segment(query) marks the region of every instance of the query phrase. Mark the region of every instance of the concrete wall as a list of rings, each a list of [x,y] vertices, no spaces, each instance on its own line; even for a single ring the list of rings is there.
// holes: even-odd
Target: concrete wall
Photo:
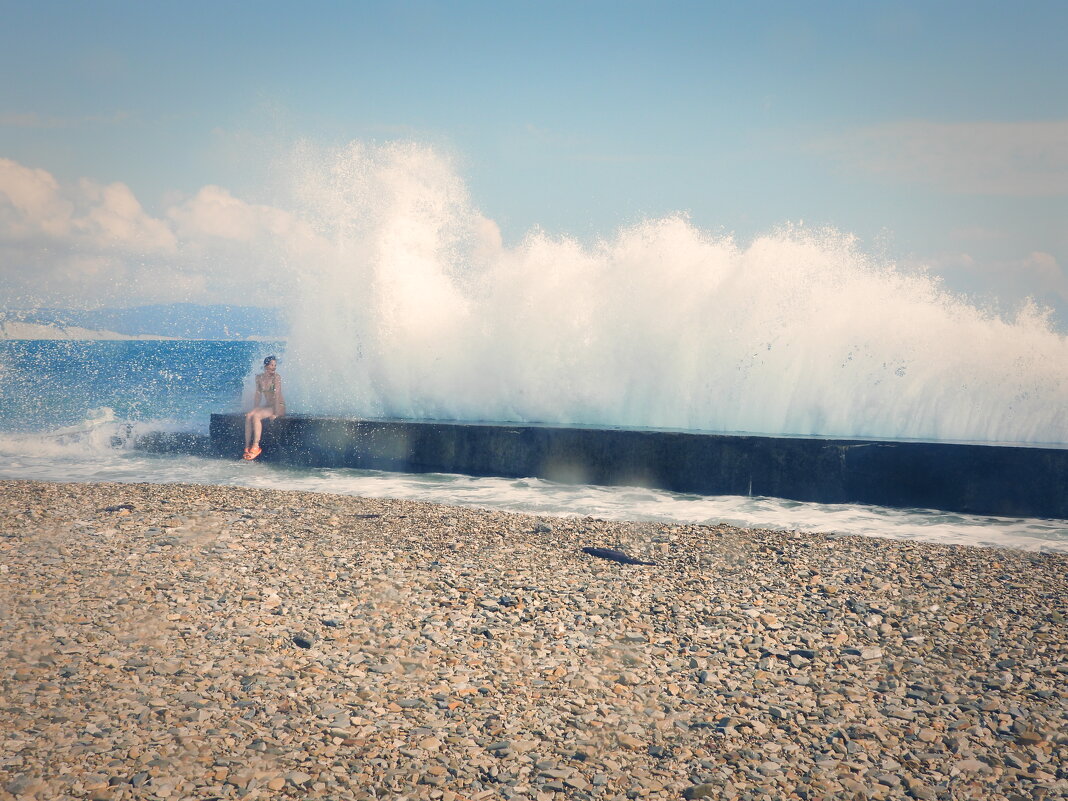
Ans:
[[[214,454],[213,444],[208,436],[185,432],[150,432],[136,438],[134,442],[134,449],[152,453],[176,453],[200,456],[209,456]],[[122,445],[121,439],[117,438],[113,443],[117,448]]]
[[[806,501],[859,503],[1008,516],[1068,518],[1068,449],[931,443],[721,435],[655,431],[523,425],[364,420],[293,416],[265,424],[262,460],[302,466],[348,467],[418,472],[444,472],[511,477],[540,477],[559,482],[642,486],[702,494],[763,495]],[[211,447],[217,455],[239,459],[243,448],[243,416],[211,415]]]

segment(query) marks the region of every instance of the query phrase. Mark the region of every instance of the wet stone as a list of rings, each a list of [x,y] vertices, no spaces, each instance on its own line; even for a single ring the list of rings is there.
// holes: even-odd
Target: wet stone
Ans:
[[[683,798],[688,800],[710,798],[716,797],[720,793],[720,788],[712,784],[700,784],[687,787],[683,792]]]

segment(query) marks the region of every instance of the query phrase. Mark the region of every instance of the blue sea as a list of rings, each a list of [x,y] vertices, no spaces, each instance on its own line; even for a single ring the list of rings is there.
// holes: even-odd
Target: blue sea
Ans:
[[[280,356],[279,373],[286,375],[284,343],[144,340],[112,341],[0,340],[0,478],[79,482],[136,482],[216,484],[408,499],[561,516],[591,516],[605,519],[715,524],[924,540],[938,542],[1068,552],[1068,521],[982,517],[915,509],[905,510],[846,504],[815,504],[766,497],[702,496],[638,488],[565,485],[537,479],[480,478],[446,474],[410,474],[348,469],[308,469],[181,455],[155,455],[135,449],[136,438],[151,431],[207,432],[210,413],[240,410],[257,365],[267,353]]]

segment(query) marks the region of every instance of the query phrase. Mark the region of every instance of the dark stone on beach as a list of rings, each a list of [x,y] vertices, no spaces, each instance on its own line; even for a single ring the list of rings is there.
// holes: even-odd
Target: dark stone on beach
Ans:
[[[909,785],[908,789],[908,793],[911,797],[920,801],[933,801],[938,797],[933,789],[917,781]]]
[[[134,505],[127,503],[115,505],[106,507],[101,511],[108,512],[117,512],[125,510],[126,511],[134,511]]]
[[[327,618],[322,620],[322,624],[328,627],[337,628],[341,626],[340,621],[332,618]]]
[[[588,555],[625,564],[656,566],[656,562],[638,560],[619,550],[604,548],[585,547],[581,550]]]
[[[699,784],[686,788],[683,792],[683,798],[688,800],[695,799],[710,798],[717,794],[718,788],[712,784]]]
[[[1031,730],[1023,730],[1018,733],[1016,737],[1017,743],[1021,745],[1038,745],[1045,741],[1045,736],[1038,732]]]
[[[786,721],[792,719],[792,713],[788,710],[778,706],[768,706],[768,712],[770,713],[771,717],[777,720],[782,720]]]
[[[306,649],[311,648],[314,642],[314,637],[306,633],[303,632],[295,634],[292,639],[293,643],[299,647]]]
[[[31,797],[39,796],[39,794],[45,787],[45,783],[40,779],[36,778],[29,774],[23,774],[7,785],[6,786],[9,792],[16,796]]]

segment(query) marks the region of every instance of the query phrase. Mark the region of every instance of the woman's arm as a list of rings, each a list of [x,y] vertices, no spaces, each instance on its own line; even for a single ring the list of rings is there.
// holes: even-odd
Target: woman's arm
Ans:
[[[285,412],[285,403],[282,391],[282,382],[281,377],[276,374],[274,378],[274,397],[273,412],[276,417],[284,416]]]

